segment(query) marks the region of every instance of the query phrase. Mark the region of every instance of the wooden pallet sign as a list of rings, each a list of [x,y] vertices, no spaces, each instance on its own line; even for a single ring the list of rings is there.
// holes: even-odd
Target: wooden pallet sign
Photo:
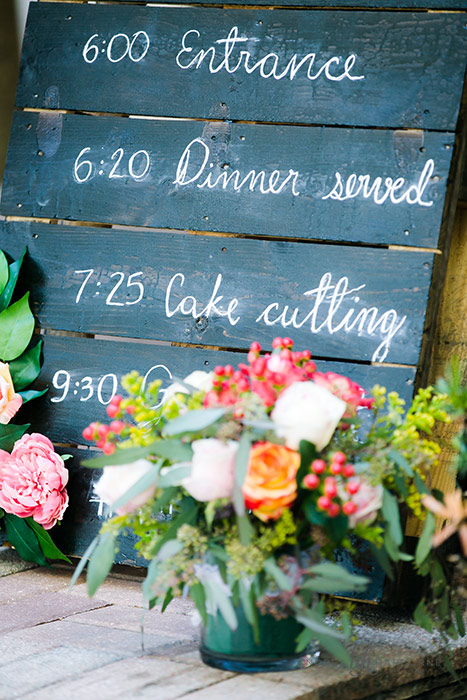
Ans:
[[[290,335],[300,348],[310,347],[320,368],[345,373],[365,387],[385,383],[408,400],[427,353],[449,241],[450,215],[465,138],[460,126],[467,53],[466,17],[458,0],[387,0],[382,10],[372,0],[360,0],[356,11],[348,0],[309,3],[283,0],[272,10],[269,1],[188,3],[184,7],[144,6],[128,0],[113,3],[41,2],[31,4],[22,53],[15,112],[0,207],[0,247],[14,258],[27,246],[25,268],[33,306],[44,340],[44,367],[36,386],[50,389],[32,416],[36,427],[77,455],[72,468],[71,503],[60,544],[72,554],[81,554],[105,513],[92,494],[91,475],[79,466],[83,428],[91,419],[101,420],[123,374],[134,368],[166,387],[174,377],[242,359],[253,338],[269,348],[275,335]],[[121,561],[131,561],[129,550],[124,548]]]

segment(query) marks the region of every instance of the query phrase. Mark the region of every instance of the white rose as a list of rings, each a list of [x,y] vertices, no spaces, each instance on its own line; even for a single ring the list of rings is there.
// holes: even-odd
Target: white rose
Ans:
[[[275,425],[275,431],[278,437],[284,437],[286,441],[286,446],[292,449],[297,449],[301,440],[306,440],[314,444],[317,450],[321,450],[329,443],[336,428],[346,409],[346,403],[332,394],[326,389],[312,382],[295,382],[281,393],[272,412],[271,417]]]
[[[238,447],[238,443],[234,441],[223,442],[215,438],[197,440],[192,443],[193,453],[190,476],[183,480],[182,484],[192,497],[202,502],[223,498],[232,498],[233,493],[235,470],[235,458]]]
[[[185,377],[183,381],[185,382],[197,390],[206,392],[212,389],[212,383],[213,373],[199,370],[195,370]],[[189,391],[186,387],[179,383],[176,382],[168,386],[164,395],[164,401],[167,401],[174,397],[176,393],[184,393],[188,395]]]
[[[146,459],[140,459],[132,463],[128,464],[104,467],[103,473],[100,479],[94,486],[94,490],[101,500],[111,506],[152,468],[155,465]],[[116,510],[119,515],[130,513],[144,505],[154,494],[156,487],[155,483]]]

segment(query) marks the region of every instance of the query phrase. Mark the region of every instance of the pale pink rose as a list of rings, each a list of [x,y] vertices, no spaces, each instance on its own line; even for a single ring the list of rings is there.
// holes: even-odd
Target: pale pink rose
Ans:
[[[132,463],[113,466],[106,466],[101,477],[98,482],[94,485],[94,489],[99,498],[106,503],[112,508],[114,503],[122,496],[138,481],[150,470],[154,468],[154,464],[146,459],[139,459]],[[156,482],[120,507],[115,510],[120,515],[131,513],[146,504],[154,495],[156,488]]]
[[[233,498],[235,467],[235,458],[238,447],[238,443],[234,441],[223,442],[215,438],[197,440],[192,443],[193,453],[190,476],[183,480],[182,484],[191,496],[196,499],[204,502],[222,498]]]
[[[52,444],[48,438],[37,433],[23,435],[15,444],[11,454],[0,449],[0,506],[8,513],[23,517],[31,517],[46,529],[53,527],[57,520],[61,520],[68,503],[68,496],[65,489],[68,479],[68,472],[61,457],[55,452]]]
[[[208,392],[212,387],[213,372],[207,372],[200,370],[195,370],[185,377],[183,381],[198,391]],[[175,382],[167,387],[164,394],[164,401],[167,401],[171,399],[178,393],[183,393],[188,394],[189,390],[182,384]]]
[[[287,447],[296,450],[301,440],[306,440],[314,444],[318,451],[323,449],[330,441],[336,428],[346,409],[346,404],[326,389],[311,382],[296,382],[284,390],[279,397],[271,414],[277,436],[285,438]]]
[[[0,424],[7,424],[13,417],[22,405],[22,398],[19,394],[15,392],[8,364],[0,362]]]
[[[382,506],[383,496],[383,488],[381,484],[373,485],[369,484],[363,477],[357,477],[351,481],[357,482],[360,487],[357,493],[352,495],[351,499],[357,507],[357,510],[349,516],[349,525],[352,529],[360,522],[365,522],[370,523],[374,521],[377,516],[378,512]],[[346,501],[349,497],[348,494],[345,495]]]

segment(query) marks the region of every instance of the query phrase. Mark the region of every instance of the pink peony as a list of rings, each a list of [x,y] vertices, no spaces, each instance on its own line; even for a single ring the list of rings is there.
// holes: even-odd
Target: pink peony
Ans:
[[[15,392],[8,364],[0,362],[0,424],[7,424],[13,417],[22,405],[22,397]]]
[[[359,385],[348,377],[332,372],[323,373],[315,372],[313,376],[313,381],[317,384],[327,389],[336,396],[346,402],[347,406],[344,418],[355,417],[357,408],[362,407],[370,408],[374,402],[374,398],[365,398],[365,390]]]
[[[183,480],[182,484],[191,496],[196,499],[204,502],[222,498],[232,498],[233,494],[235,467],[235,458],[238,447],[238,443],[234,441],[223,442],[215,438],[195,440],[192,444],[193,452],[191,475]]]
[[[0,449],[0,506],[8,513],[23,517],[31,517],[46,529],[52,528],[58,520],[61,520],[68,503],[68,497],[65,487],[68,480],[68,472],[61,457],[55,452],[49,439],[41,434],[24,434],[15,444],[11,454]]]
[[[352,495],[352,500],[357,507],[356,511],[349,516],[349,524],[352,529],[360,522],[365,522],[370,523],[374,521],[382,505],[383,495],[383,488],[381,484],[373,486],[361,477],[352,479],[352,483],[358,483],[359,487],[358,492]]]

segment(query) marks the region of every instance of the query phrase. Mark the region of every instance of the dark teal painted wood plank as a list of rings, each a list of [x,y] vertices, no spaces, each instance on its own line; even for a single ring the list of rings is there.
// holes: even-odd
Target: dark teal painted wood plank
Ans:
[[[26,243],[29,253],[25,267],[34,311],[42,327],[73,331],[234,348],[248,348],[253,338],[268,346],[277,335],[288,335],[320,357],[417,364],[431,273],[432,253],[300,243],[159,233],[7,223],[2,227],[11,244],[3,247],[9,252],[13,246],[18,252]]]
[[[397,131],[183,121],[147,120],[75,115],[40,115],[23,112],[15,114],[0,208],[3,213],[167,228],[229,232],[273,236],[432,247],[437,244],[454,141],[453,134],[416,131]],[[385,179],[400,187],[389,193]],[[369,194],[379,178],[382,187]]]
[[[83,5],[32,3],[24,41],[16,105],[156,115],[224,119],[455,130],[467,57],[465,19],[460,13],[434,13],[285,10],[245,10],[210,8],[161,8],[120,5]],[[249,68],[271,53],[277,56],[276,79],[272,73],[276,59],[272,54],[259,74],[261,63],[253,73],[245,69],[245,55],[250,54]],[[226,64],[220,63],[227,50],[227,36],[234,40],[236,27],[238,40]],[[198,68],[186,68],[201,49],[209,52]],[[308,53],[316,55],[310,73],[312,81],[306,76],[310,60],[300,63]],[[292,64],[297,69],[293,81],[289,78]],[[53,86],[55,92],[53,101],[47,91]],[[329,77],[322,71],[329,60]],[[130,56],[129,44],[137,34]],[[215,51],[211,69],[207,64]],[[289,63],[296,54],[296,64]]]
[[[465,10],[465,0],[277,0],[273,2],[269,0],[198,0],[185,0],[183,4],[194,5],[249,6],[302,7],[310,9],[323,7],[383,9],[401,8],[418,9],[446,9]],[[181,4],[179,0],[154,0],[154,4]],[[141,0],[109,0],[109,2],[137,2],[141,3]]]
[[[38,389],[49,385],[49,393],[29,405],[35,430],[45,433],[56,442],[83,444],[82,429],[93,420],[107,421],[105,406],[98,398],[99,383],[105,375],[115,374],[118,378],[135,368],[144,375],[152,366],[164,365],[152,371],[150,379],[162,378],[164,389],[170,382],[170,373],[181,378],[196,369],[211,371],[216,365],[230,363],[234,365],[245,360],[245,354],[195,348],[116,341],[44,335],[44,363],[40,376],[35,385]],[[399,392],[404,399],[411,400],[415,370],[411,367],[404,368],[321,361],[317,363],[319,371],[334,371],[347,375],[369,390],[375,384],[385,385]],[[112,377],[108,377],[102,384],[101,398],[107,402],[111,395]],[[53,384],[62,385],[67,377],[64,372],[70,374],[69,390],[54,388]],[[297,349],[312,348],[312,344],[306,346],[297,342]],[[23,418],[27,418],[26,406]]]

